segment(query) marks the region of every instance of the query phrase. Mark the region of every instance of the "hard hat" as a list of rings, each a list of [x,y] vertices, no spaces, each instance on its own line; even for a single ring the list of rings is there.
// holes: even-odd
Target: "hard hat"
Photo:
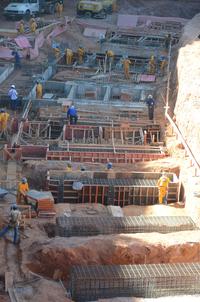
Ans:
[[[15,89],[15,85],[11,85],[11,88]]]
[[[112,163],[110,161],[107,165],[107,169],[110,170],[108,169],[112,169]]]
[[[74,107],[75,109],[74,105],[71,105],[72,110]]]
[[[16,204],[15,204],[11,206],[11,210],[17,210],[18,208]]]
[[[27,181],[28,180],[24,177],[21,179],[22,183],[26,183]]]
[[[148,98],[153,98],[153,96],[152,95],[148,95]]]

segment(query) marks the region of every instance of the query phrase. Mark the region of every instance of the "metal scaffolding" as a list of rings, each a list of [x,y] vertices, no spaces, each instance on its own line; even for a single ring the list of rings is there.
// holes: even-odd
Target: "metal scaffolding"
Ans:
[[[130,265],[101,265],[79,266],[72,267],[70,289],[73,300],[80,302],[89,301],[94,301],[103,298],[126,297],[137,297],[154,298],[162,296],[193,294],[200,294],[200,263],[180,263],[176,264],[164,264]]]
[[[116,217],[71,217],[61,216],[56,218],[57,228],[56,226],[57,235],[62,237],[81,236],[93,236],[101,234],[109,234],[132,233],[141,233],[152,232],[167,233],[172,232],[193,230],[198,229],[194,222],[190,217],[184,216],[161,216],[156,217],[150,216]]]

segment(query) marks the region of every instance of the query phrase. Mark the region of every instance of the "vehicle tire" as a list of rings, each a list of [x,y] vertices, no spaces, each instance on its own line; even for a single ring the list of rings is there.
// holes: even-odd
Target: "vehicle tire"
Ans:
[[[30,19],[31,15],[30,9],[29,11],[28,9],[25,13],[25,19],[28,20]]]
[[[86,13],[85,11],[84,17],[87,18],[91,18],[92,17],[92,13],[88,11]]]

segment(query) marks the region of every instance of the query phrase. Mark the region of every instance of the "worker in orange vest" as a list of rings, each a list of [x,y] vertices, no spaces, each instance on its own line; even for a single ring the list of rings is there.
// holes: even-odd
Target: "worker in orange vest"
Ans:
[[[42,99],[43,92],[43,88],[41,83],[38,81],[36,83],[36,98],[38,99]]]
[[[17,195],[17,204],[21,204],[23,201],[26,205],[27,203],[27,195],[26,197],[28,190],[29,192],[29,186],[26,178],[24,176],[21,180],[21,181],[18,186]]]
[[[170,182],[170,180],[165,173],[166,172],[163,172],[161,177],[159,179],[157,183],[159,194],[159,204],[163,204],[167,205],[168,186]]]
[[[10,116],[9,113],[5,112],[5,110],[3,109],[1,109],[0,114],[0,127],[1,137],[6,137],[7,135],[8,121]]]
[[[64,7],[63,6],[63,2],[62,1],[58,1],[56,5],[56,11],[58,15],[58,18],[61,18]]]
[[[124,71],[125,79],[128,79],[126,80],[130,79],[130,71],[129,73],[131,61],[127,58],[126,57],[123,61],[123,67]]]

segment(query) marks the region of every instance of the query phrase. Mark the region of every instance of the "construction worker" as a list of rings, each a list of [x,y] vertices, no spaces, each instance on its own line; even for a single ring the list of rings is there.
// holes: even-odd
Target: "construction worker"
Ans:
[[[154,75],[156,71],[156,64],[154,56],[151,56],[151,57],[148,64],[148,70],[149,74],[150,74]]]
[[[10,98],[10,104],[11,110],[16,111],[18,106],[18,94],[15,88],[15,85],[11,85],[11,87],[9,91],[8,90],[8,95]]]
[[[117,5],[116,1],[113,1],[112,6],[112,12],[116,12],[117,10]]]
[[[125,79],[128,79],[126,80],[130,79],[130,72],[129,71],[131,62],[128,58],[128,57],[124,59],[123,62],[123,67],[124,71]]]
[[[73,171],[72,170],[72,165],[69,163],[67,163],[66,171],[69,172]]]
[[[160,64],[160,72],[162,76],[164,76],[165,70],[167,66],[167,61],[166,57],[161,57]]]
[[[169,34],[165,37],[164,46],[165,44],[165,49],[168,50],[171,42],[171,34]]]
[[[77,124],[78,117],[76,108],[72,105],[73,106],[70,106],[67,112],[67,118],[71,119],[70,120],[70,125]]]
[[[56,59],[59,59],[61,55],[61,52],[58,46],[53,48],[54,54]]]
[[[114,52],[111,50],[107,50],[105,54],[105,55],[108,59],[108,63],[111,64],[113,63],[114,59]]]
[[[68,48],[67,48],[65,52],[66,62],[67,65],[71,65],[72,64],[73,54],[72,50]]]
[[[60,18],[61,18],[64,7],[63,6],[63,2],[62,1],[58,1],[56,5],[56,11],[59,19]]]
[[[30,32],[35,33],[35,32],[37,28],[37,23],[34,17],[33,15],[29,22],[29,28]]]
[[[157,183],[159,194],[159,204],[163,204],[163,202],[166,206],[167,204],[167,198],[168,190],[168,186],[170,182],[170,179],[166,176],[165,172],[163,172],[161,177],[160,178]]]
[[[18,208],[17,205],[12,205],[14,206],[11,206],[10,212],[8,225],[3,228],[0,232],[0,237],[2,237],[11,229],[15,230],[14,231],[14,236],[13,243],[16,245],[19,239],[19,234],[18,230],[21,220],[21,213]]]
[[[20,69],[21,67],[21,58],[17,50],[13,51],[12,51],[11,55],[12,54],[13,57],[14,55],[15,63],[15,68],[16,68]]]
[[[80,66],[83,62],[83,60],[85,53],[84,48],[81,46],[80,45],[77,51],[78,57],[78,62]]]
[[[111,162],[108,162],[106,168],[107,166],[107,170],[111,170],[113,166]]]
[[[36,98],[38,99],[42,99],[43,93],[43,89],[42,85],[38,80],[36,83]]]
[[[21,180],[21,181],[18,186],[17,195],[17,204],[21,204],[22,202],[23,201],[26,205],[27,203],[27,195],[26,197],[28,190],[29,192],[29,186],[26,178],[24,176]]]
[[[9,113],[5,112],[4,108],[3,110],[2,108],[0,111],[0,127],[1,137],[6,137],[7,135],[7,131],[8,121],[10,116]]]
[[[147,100],[146,98],[146,103],[148,107],[148,112],[149,120],[153,120],[154,118],[154,113],[155,101],[152,95],[148,95]]]
[[[22,19],[19,23],[18,31],[20,34],[24,34],[24,30],[25,32],[24,27],[24,22]]]

